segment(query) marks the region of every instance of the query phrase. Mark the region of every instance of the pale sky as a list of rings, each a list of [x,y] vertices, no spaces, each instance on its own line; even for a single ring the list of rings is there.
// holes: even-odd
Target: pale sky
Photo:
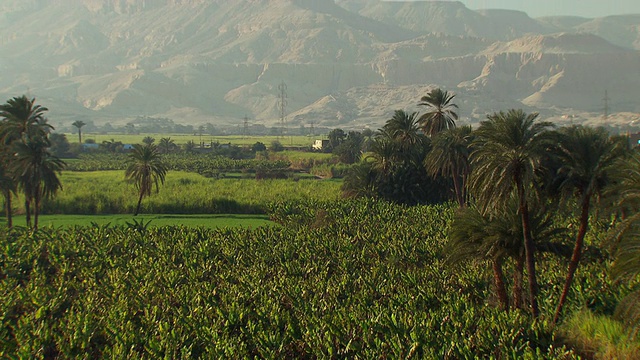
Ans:
[[[473,10],[490,8],[493,9],[508,9],[524,11],[531,17],[538,17],[556,15],[564,15],[577,16],[591,18],[613,15],[630,14],[640,14],[640,0],[460,0],[468,8]]]

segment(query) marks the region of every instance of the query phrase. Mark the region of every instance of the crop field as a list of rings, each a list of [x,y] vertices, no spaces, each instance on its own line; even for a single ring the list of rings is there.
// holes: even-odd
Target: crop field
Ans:
[[[173,171],[168,173],[165,185],[161,186],[160,192],[144,200],[142,204],[142,213],[155,214],[265,214],[270,203],[277,201],[293,201],[320,200],[337,201],[340,195],[341,182],[310,179],[303,179],[296,181],[285,179],[267,179],[263,180],[243,179],[214,179],[187,172]],[[61,178],[63,189],[55,198],[46,201],[43,205],[43,214],[133,214],[138,197],[135,188],[124,180],[124,171],[96,171],[94,172],[63,172]]]
[[[565,263],[551,255],[540,256],[541,320],[535,320],[521,311],[505,312],[497,308],[492,293],[490,272],[481,261],[457,268],[446,265],[443,250],[454,209],[444,205],[407,207],[371,201],[281,203],[271,208],[270,216],[283,226],[248,229],[211,229],[170,226],[141,229],[107,226],[43,229],[36,233],[17,231],[2,233],[0,295],[3,311],[0,320],[0,358],[53,358],[394,358],[461,359],[478,358],[575,359],[579,355],[568,348],[560,329],[554,329],[549,322],[559,293],[558,285]],[[629,288],[615,284],[603,274],[608,264],[587,256],[577,277],[575,290],[567,306],[572,313],[582,309],[595,314],[608,314]],[[599,229],[588,239],[587,254],[592,253],[602,240],[603,234]],[[634,358],[638,341],[630,338],[630,347],[622,358]]]
[[[201,214],[197,215],[177,214],[148,214],[135,217],[122,214],[124,215],[42,215],[39,220],[40,227],[47,227],[100,226],[110,225],[113,226],[126,226],[140,224],[149,227],[178,226],[211,228],[233,228],[237,227],[250,228],[255,228],[261,226],[275,225],[269,219],[267,215],[217,214]],[[14,219],[14,226],[25,226],[25,216],[16,216]],[[6,223],[5,219],[0,219],[0,224]]]
[[[192,141],[196,144],[203,142],[208,146],[212,143],[229,144],[241,146],[250,146],[260,141],[268,147],[274,141],[279,141],[283,146],[306,147],[310,147],[316,139],[323,138],[319,135],[315,137],[305,136],[253,136],[231,135],[221,135],[219,136],[192,134],[122,134],[118,133],[110,134],[83,133],[83,141],[91,139],[99,144],[105,141],[119,141],[125,144],[136,144],[141,143],[144,138],[148,136],[154,138],[157,144],[162,138],[169,138],[179,145]],[[75,134],[65,134],[71,143],[78,141],[78,136],[76,132]]]

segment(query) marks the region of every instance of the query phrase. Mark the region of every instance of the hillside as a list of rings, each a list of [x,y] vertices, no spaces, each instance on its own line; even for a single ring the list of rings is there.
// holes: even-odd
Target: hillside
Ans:
[[[379,127],[395,109],[419,110],[415,104],[428,89],[438,86],[457,93],[463,122],[477,123],[489,112],[517,106],[555,119],[570,114],[586,120],[600,116],[604,91],[608,90],[613,112],[640,113],[635,91],[640,85],[640,15],[591,19],[565,17],[533,19],[520,12],[496,10],[472,11],[459,2],[386,2],[375,0],[245,0],[232,2],[219,0],[73,0],[61,2],[5,0],[0,7],[0,97],[6,98],[27,93],[52,110],[49,115],[54,125],[65,126],[78,119],[122,124],[139,115],[171,118],[179,123],[238,124],[246,114],[255,122],[269,126],[278,123],[278,84],[286,82],[288,121],[295,127],[313,122],[319,125],[349,128]]]

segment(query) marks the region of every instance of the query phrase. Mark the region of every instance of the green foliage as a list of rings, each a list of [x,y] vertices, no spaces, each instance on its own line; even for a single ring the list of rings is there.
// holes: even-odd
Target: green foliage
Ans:
[[[259,181],[251,179],[211,179],[196,174],[179,171],[172,171],[167,174],[164,186],[159,194],[154,193],[141,205],[144,213],[167,214],[265,214],[270,203],[276,200],[287,201],[298,201],[304,199],[325,199],[329,201],[338,201],[340,182],[309,179],[301,179],[297,181],[286,179],[267,179]],[[137,198],[134,188],[126,183],[121,171],[102,171],[98,172],[63,172],[60,178],[64,188],[55,198],[43,201],[43,211],[47,214],[129,214],[134,212]]]
[[[574,314],[561,327],[560,334],[568,344],[575,348],[578,353],[588,358],[611,359],[640,359],[640,338],[632,334],[630,335],[627,329],[621,323],[614,320],[609,317],[594,314],[588,310],[582,310]]]
[[[443,268],[442,244],[454,211],[448,206],[405,207],[375,200],[337,203],[319,202],[274,205],[274,214],[285,226],[253,229],[190,229],[182,227],[148,227],[144,233],[125,227],[81,227],[62,229],[45,229],[38,232],[2,232],[0,254],[1,357],[180,358],[381,358],[576,358],[571,352],[556,344],[555,335],[545,321],[536,321],[517,312],[506,313],[488,305],[488,284],[482,272],[475,269],[450,273]],[[546,283],[555,277],[553,265],[542,277]],[[595,291],[611,296],[604,286]]]

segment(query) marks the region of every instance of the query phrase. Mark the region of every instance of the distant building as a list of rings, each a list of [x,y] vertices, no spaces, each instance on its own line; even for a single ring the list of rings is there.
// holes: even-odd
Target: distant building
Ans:
[[[133,145],[131,144],[124,144],[122,149],[124,150],[122,151],[128,151],[133,150]]]
[[[99,144],[91,143],[84,143],[82,144],[82,148],[84,151],[91,150],[98,150],[99,148]]]
[[[322,140],[318,139],[317,141],[316,139],[312,146],[312,149],[317,150],[322,150],[327,146],[329,145],[329,140]]]

